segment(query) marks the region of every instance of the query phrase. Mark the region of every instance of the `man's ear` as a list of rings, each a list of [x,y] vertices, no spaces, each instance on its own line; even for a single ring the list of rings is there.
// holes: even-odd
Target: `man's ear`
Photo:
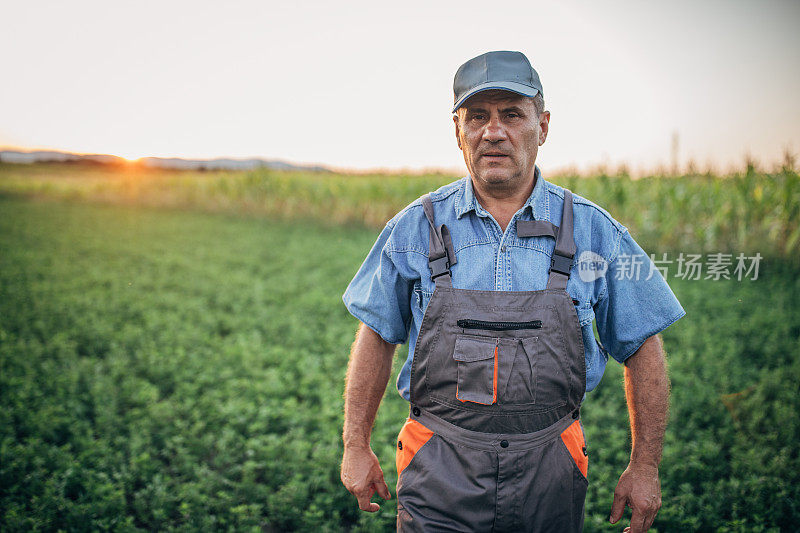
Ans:
[[[539,117],[539,122],[540,130],[538,146],[542,146],[546,140],[548,133],[549,129],[550,111],[543,111]]]
[[[453,114],[453,119],[455,126],[455,134],[457,142],[458,148],[462,150],[460,136],[460,131],[459,118],[457,114]]]

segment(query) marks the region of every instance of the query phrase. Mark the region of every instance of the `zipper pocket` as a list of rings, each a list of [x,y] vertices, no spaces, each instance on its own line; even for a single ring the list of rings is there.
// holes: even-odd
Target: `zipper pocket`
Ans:
[[[468,319],[459,319],[457,322],[457,326],[464,329],[479,329],[496,331],[509,330],[538,329],[542,327],[542,320],[537,320],[522,322],[501,322],[487,321]]]

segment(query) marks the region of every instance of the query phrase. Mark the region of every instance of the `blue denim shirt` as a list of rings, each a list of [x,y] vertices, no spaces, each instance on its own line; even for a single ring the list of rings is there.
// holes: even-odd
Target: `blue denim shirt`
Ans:
[[[585,198],[573,193],[574,235],[577,251],[566,290],[577,303],[576,308],[585,347],[586,392],[593,390],[601,380],[609,355],[621,363],[634,354],[646,339],[662,331],[686,313],[650,258],[634,240],[625,227],[611,217],[609,213]],[[545,220],[560,226],[564,195],[563,188],[544,180],[536,167],[536,183],[529,198],[503,231],[495,220],[476,200],[469,175],[431,193],[437,225],[445,223],[450,231],[457,261],[451,268],[453,287],[466,289],[517,291],[546,289],[551,255],[555,244],[553,237],[516,237],[516,220]],[[350,313],[392,344],[409,343],[408,357],[398,375],[397,388],[402,397],[409,401],[411,363],[423,315],[434,290],[428,267],[429,227],[418,198],[388,222],[343,295],[343,301]],[[600,342],[595,337],[592,326],[595,320]]]

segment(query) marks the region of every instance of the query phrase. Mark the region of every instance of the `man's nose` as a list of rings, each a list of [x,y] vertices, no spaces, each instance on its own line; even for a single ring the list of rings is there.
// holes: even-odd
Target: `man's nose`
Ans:
[[[504,126],[498,117],[492,117],[485,126],[482,139],[491,143],[502,141],[507,139],[507,134]]]

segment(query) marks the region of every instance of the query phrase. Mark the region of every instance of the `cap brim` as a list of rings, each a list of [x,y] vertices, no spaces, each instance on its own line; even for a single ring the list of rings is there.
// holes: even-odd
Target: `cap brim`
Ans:
[[[526,85],[510,81],[502,81],[504,82],[492,81],[477,86],[460,98],[453,107],[452,112],[455,113],[458,108],[462,106],[467,99],[477,93],[489,90],[504,90],[516,93],[525,96],[532,97],[536,96],[539,92],[536,88]]]

